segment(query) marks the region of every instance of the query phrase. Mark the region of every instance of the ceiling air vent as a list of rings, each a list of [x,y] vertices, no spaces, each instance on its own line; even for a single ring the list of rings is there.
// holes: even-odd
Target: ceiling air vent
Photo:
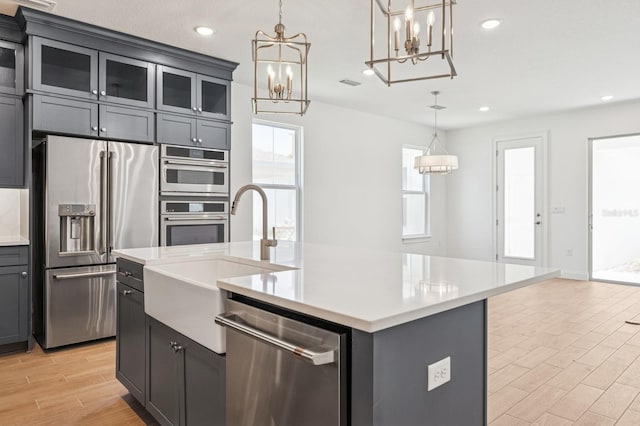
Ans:
[[[362,83],[348,79],[343,79],[339,81],[340,83],[351,86],[358,86],[362,84]]]
[[[58,1],[54,0],[15,0],[16,2],[17,3],[32,7],[36,7],[41,9],[52,10],[54,9]]]

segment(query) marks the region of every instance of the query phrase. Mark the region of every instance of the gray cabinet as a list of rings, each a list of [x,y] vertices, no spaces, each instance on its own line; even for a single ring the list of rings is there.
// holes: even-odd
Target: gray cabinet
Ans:
[[[152,318],[148,317],[148,362],[147,409],[162,425],[213,426],[225,425],[225,358],[211,351]]]
[[[46,132],[91,136],[99,136],[99,127],[98,104],[95,103],[43,95],[33,95],[33,129]]]
[[[107,102],[145,108],[153,108],[154,102],[155,64],[143,61],[57,41],[34,37],[32,45],[32,76],[31,87],[36,91],[62,95],[91,100],[101,100]]]
[[[22,45],[4,41],[0,41],[0,93],[14,95],[22,95],[24,90],[23,83],[23,49]]]
[[[113,139],[131,140],[145,142],[153,142],[155,138],[154,113],[151,111],[105,104],[101,104],[52,96],[34,95],[33,100],[33,129],[38,131],[96,137],[98,136]]]
[[[23,133],[23,109],[22,100],[18,98],[0,95],[0,187],[20,187],[24,185],[24,153],[25,151]]]
[[[28,294],[29,284],[28,275],[27,252],[28,248],[24,246],[17,247],[0,247],[0,345],[9,344],[29,340],[29,320],[30,316]]]
[[[199,117],[226,120],[230,120],[230,81],[165,66],[158,66],[157,91],[158,97],[157,110],[185,114]]]
[[[134,140],[144,142],[153,142],[155,138],[154,113],[151,111],[128,108],[111,105],[101,104],[99,110],[100,136],[113,139],[123,139]]]
[[[158,114],[157,117],[158,128],[157,133],[158,142],[176,145],[193,146],[228,150],[230,147],[230,124],[228,123],[211,120],[204,120],[186,116],[167,114]]]

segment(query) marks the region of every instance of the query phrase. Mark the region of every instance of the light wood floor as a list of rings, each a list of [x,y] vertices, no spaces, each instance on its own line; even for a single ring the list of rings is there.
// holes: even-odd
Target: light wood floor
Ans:
[[[640,425],[640,326],[627,324],[625,320],[640,319],[640,287],[565,280],[552,280],[540,284],[501,295],[489,300],[489,420],[491,426],[548,425]]]
[[[640,287],[565,280],[552,280],[489,299],[489,426],[552,425],[640,425],[640,326],[625,324],[626,319],[640,318]],[[150,417],[115,379],[115,342],[111,340],[44,353],[37,346],[33,353],[0,356],[0,425],[135,425],[154,424]]]

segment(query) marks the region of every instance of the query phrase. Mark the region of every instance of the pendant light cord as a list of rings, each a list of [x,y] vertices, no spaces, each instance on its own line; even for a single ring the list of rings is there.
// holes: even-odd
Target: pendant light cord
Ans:
[[[431,150],[432,146],[435,148],[437,140],[438,142],[439,140],[437,128],[437,119],[438,103],[437,99],[438,95],[438,92],[431,92],[433,93],[435,98],[434,108],[434,132],[432,140],[428,147],[426,151],[427,154],[431,154]],[[449,153],[443,148],[444,153],[447,154]]]

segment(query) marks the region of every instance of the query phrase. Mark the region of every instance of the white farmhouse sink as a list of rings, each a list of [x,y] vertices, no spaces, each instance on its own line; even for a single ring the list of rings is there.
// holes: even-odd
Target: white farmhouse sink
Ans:
[[[215,316],[223,312],[226,294],[216,286],[217,279],[257,274],[289,269],[275,265],[259,266],[245,264],[224,259],[210,259],[148,266],[144,267],[144,279],[145,289],[144,294],[145,310],[147,314],[217,353],[226,353],[226,345],[224,329],[214,323]]]

